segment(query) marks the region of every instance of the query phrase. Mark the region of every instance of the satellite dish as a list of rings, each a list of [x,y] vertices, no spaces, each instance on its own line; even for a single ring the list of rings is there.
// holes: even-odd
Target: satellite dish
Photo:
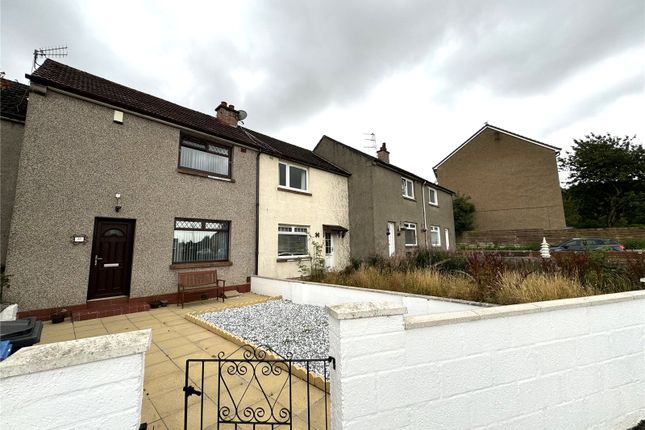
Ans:
[[[246,117],[247,119],[247,112],[243,110],[239,110],[238,113],[238,117],[239,121],[243,121]]]

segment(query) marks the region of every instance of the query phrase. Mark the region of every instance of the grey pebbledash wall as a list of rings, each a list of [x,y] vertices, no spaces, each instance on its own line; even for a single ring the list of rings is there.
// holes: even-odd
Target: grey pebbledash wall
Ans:
[[[241,284],[254,272],[255,246],[255,224],[256,151],[233,147],[232,183],[178,173],[177,168],[180,129],[126,113],[123,124],[113,123],[113,109],[54,92],[50,87],[45,96],[32,92],[30,96],[7,257],[7,270],[12,276],[8,299],[19,303],[21,311],[86,303],[94,221],[96,217],[136,219],[130,297],[140,297],[176,292],[176,273],[170,269],[175,217],[230,220],[230,267],[219,267],[218,272],[228,285]],[[76,234],[86,234],[89,239],[87,244],[73,245],[70,238]],[[122,193],[122,211],[115,213],[115,193]]]
[[[4,265],[5,262],[9,231],[13,209],[13,205],[18,167],[20,154],[24,132],[24,123],[17,121],[6,120],[4,118],[0,123],[0,159],[1,165],[0,172],[2,172],[0,180],[0,264]]]

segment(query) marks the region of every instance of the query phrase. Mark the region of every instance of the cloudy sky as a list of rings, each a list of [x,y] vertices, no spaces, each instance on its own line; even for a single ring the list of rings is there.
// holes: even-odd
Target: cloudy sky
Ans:
[[[132,1],[1,0],[1,68],[8,78],[27,82],[23,74],[31,72],[33,49],[67,44],[69,54],[60,62],[209,114],[222,99],[248,112],[247,127],[311,149],[324,134],[372,154],[366,133],[375,133],[378,143],[387,142],[393,163],[432,180],[432,167],[487,122],[568,150],[573,140],[591,132],[638,136],[639,143],[645,135],[645,0],[387,1],[195,1]]]

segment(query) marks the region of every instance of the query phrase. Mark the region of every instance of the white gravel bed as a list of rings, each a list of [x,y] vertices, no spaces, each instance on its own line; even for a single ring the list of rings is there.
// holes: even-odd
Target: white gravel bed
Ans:
[[[329,356],[328,322],[327,315],[322,307],[310,305],[296,304],[286,300],[273,300],[264,303],[242,307],[229,309],[218,312],[210,312],[196,315],[197,318],[207,321],[258,346],[267,346],[285,358],[308,358],[325,359]],[[310,369],[319,375],[323,375],[323,363],[314,362],[310,364]]]

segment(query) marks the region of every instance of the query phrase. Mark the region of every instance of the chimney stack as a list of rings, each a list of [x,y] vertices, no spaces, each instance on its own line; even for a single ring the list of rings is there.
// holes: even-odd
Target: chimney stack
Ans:
[[[387,143],[383,142],[381,147],[377,152],[377,158],[381,161],[386,162],[384,163],[389,163],[389,151],[387,151],[386,144]]]
[[[216,113],[216,118],[221,122],[229,126],[233,127],[237,127],[238,123],[240,120],[240,111],[235,110],[234,105],[227,105],[227,101],[222,101],[219,106],[215,109]]]

